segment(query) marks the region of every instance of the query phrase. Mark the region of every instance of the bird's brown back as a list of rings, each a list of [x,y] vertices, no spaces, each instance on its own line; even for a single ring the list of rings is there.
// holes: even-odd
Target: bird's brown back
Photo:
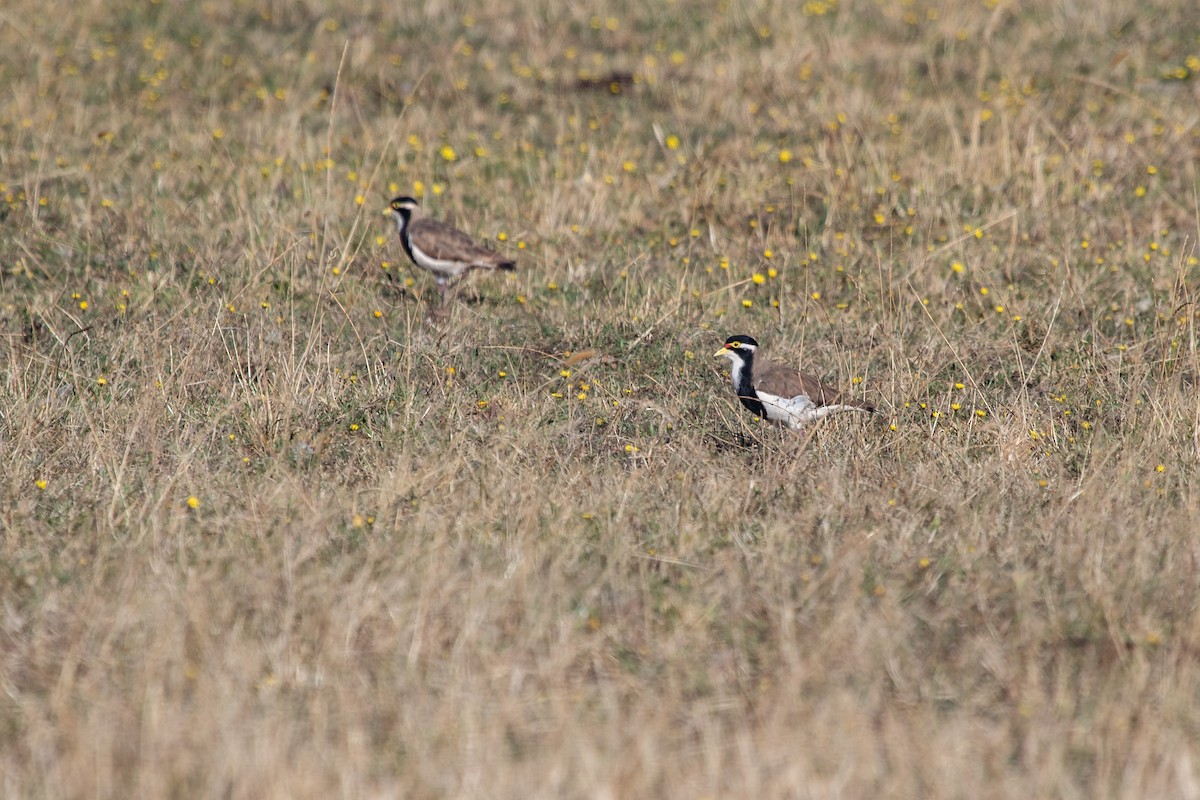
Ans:
[[[842,404],[874,412],[874,406],[864,401],[842,398],[841,393],[810,374],[800,372],[784,365],[768,361],[756,362],[754,366],[754,381],[756,389],[781,397],[788,398],[805,395],[818,407],[837,404]]]
[[[499,254],[478,244],[465,233],[441,221],[427,217],[421,217],[411,221],[409,233],[414,243],[420,250],[433,259],[466,263],[476,266],[500,269],[513,269],[513,262]]]

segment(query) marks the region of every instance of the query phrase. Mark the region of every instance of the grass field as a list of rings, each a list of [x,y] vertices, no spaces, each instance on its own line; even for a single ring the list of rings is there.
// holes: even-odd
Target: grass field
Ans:
[[[1187,0],[858,0],[562,3],[209,1],[8,2],[0,17],[0,796],[15,798],[864,798],[1200,798],[1200,309],[1200,27]],[[886,413],[836,416],[800,434],[765,426],[738,407],[717,347],[731,333],[753,334],[770,357],[810,370]],[[518,261],[515,274],[473,274],[442,308],[432,279],[409,266],[381,209],[402,192]]]

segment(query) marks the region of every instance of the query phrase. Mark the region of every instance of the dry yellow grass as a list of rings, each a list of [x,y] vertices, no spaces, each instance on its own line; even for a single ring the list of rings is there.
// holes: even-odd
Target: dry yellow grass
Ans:
[[[581,4],[355,3],[144,2],[112,5],[10,0],[0,12],[0,379],[0,793],[7,797],[926,797],[1196,797],[1200,792],[1197,280],[1200,49],[1192,2],[697,2]],[[872,420],[834,418],[802,436],[761,426],[737,407],[715,347],[732,332],[753,333],[768,350],[890,410]],[[401,191],[517,259],[516,275],[475,275],[441,314],[430,277],[409,270],[380,209]]]

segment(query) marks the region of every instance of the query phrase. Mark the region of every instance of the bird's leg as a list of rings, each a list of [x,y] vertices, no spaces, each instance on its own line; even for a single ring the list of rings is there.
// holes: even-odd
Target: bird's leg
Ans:
[[[442,303],[445,302],[448,286],[447,282],[441,278],[437,278],[436,282]]]
[[[445,289],[443,291],[443,296],[446,289],[452,288],[458,285],[473,269],[469,267],[453,278],[448,280],[445,285]]]

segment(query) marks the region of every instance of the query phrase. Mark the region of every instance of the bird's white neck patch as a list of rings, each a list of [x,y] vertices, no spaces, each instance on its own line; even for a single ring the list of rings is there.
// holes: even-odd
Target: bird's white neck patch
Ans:
[[[735,391],[740,387],[742,379],[742,374],[746,365],[745,361],[741,358],[734,356],[729,358],[731,362],[731,373],[732,381]]]

